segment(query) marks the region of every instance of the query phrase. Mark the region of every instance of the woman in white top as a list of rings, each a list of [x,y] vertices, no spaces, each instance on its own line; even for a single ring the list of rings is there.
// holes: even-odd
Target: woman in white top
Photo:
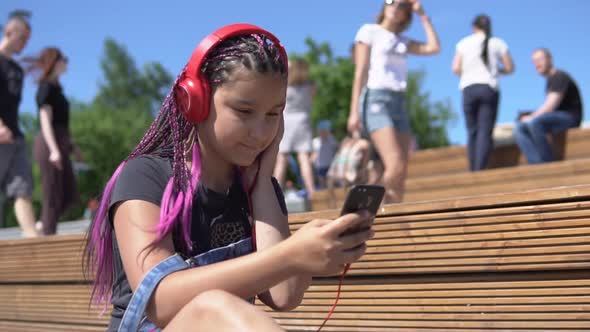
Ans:
[[[460,76],[460,87],[463,92],[463,107],[468,133],[468,154],[471,171],[478,171],[486,168],[493,146],[492,133],[497,117],[499,101],[499,94],[498,75],[503,74],[511,74],[515,69],[506,43],[500,38],[492,37],[491,28],[491,19],[485,15],[478,15],[473,22],[473,33],[460,41],[456,47],[456,54],[453,61],[452,68],[453,72]]]
[[[382,181],[386,189],[385,203],[401,202],[403,197],[411,133],[409,117],[405,105],[405,93],[407,82],[407,54],[427,55],[438,53],[441,48],[437,35],[419,0],[386,0],[375,24],[364,24],[356,34],[354,53],[355,71],[348,125],[349,133],[362,132],[369,135],[384,166]],[[402,34],[411,24],[413,11],[420,16],[427,38],[425,43],[415,41]]]
[[[303,59],[297,58],[289,61],[287,94],[286,99],[286,105],[284,111],[284,134],[279,147],[279,153],[277,157],[274,174],[280,185],[283,186],[285,178],[289,155],[292,153],[297,153],[298,161],[306,191],[309,197],[313,196],[315,190],[314,183],[314,172],[310,154],[313,150],[312,143],[311,110],[316,89],[314,83],[310,80],[309,69],[309,64]]]

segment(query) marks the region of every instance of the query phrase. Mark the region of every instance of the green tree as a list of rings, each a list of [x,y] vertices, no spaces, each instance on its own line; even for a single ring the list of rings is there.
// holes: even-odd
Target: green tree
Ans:
[[[306,60],[310,65],[310,75],[317,88],[317,92],[314,101],[312,115],[312,121],[315,125],[319,120],[326,119],[331,119],[335,133],[339,137],[345,136],[346,131],[346,127],[352,87],[352,80],[354,73],[354,67],[349,58],[334,57],[333,53],[329,44],[325,42],[319,43],[310,38],[306,38],[305,43],[308,49],[304,54],[293,54],[292,57],[300,57]]]
[[[335,57],[329,44],[325,42],[319,43],[308,37],[305,41],[308,50],[302,54],[294,54],[290,56],[304,58],[310,65],[310,75],[317,87],[317,93],[313,103],[312,120],[314,124],[320,119],[331,119],[335,133],[339,138],[346,134],[346,124],[349,110],[354,72],[354,66],[349,57]],[[431,102],[429,93],[423,91],[422,86],[425,74],[424,72],[409,72],[407,94],[407,104],[411,120],[412,129],[417,138],[418,143],[421,148],[428,148],[445,146],[449,144],[446,128],[454,116],[449,100]]]
[[[111,39],[106,39],[104,47],[105,51],[101,62],[101,66],[104,76],[103,80],[99,85],[99,91],[95,99],[95,103],[114,110],[133,109],[141,109],[152,114],[156,113],[160,105],[167,93],[172,83],[172,76],[164,68],[161,64],[153,62],[145,64],[141,70],[137,68],[135,62],[124,46]]]
[[[153,120],[150,114],[140,109],[124,109],[114,110],[99,104],[93,104],[87,105],[79,104],[73,109],[71,121],[71,133],[75,141],[83,152],[85,161],[91,169],[78,175],[78,187],[80,194],[81,204],[67,215],[65,219],[79,218],[87,202],[101,193],[104,186],[116,168],[128,155],[137,144]]]
[[[103,79],[99,85],[99,92],[90,104],[72,103],[71,133],[76,143],[80,146],[90,170],[80,176],[78,185],[81,196],[81,202],[84,204],[101,193],[106,182],[118,166],[137,144],[153,120],[153,116],[159,109],[172,83],[172,77],[161,64],[152,62],[144,65],[142,71],[138,69],[133,59],[124,46],[111,39],[106,39],[104,45],[104,54],[101,61]],[[81,206],[77,211],[73,209],[70,219],[78,217],[85,206]]]
[[[430,102],[430,93],[422,91],[422,87],[425,73],[421,71],[412,71],[408,76],[406,102],[410,117],[412,131],[416,137],[418,145],[421,149],[448,146],[450,143],[448,137],[447,128],[455,118],[449,99],[442,101]]]

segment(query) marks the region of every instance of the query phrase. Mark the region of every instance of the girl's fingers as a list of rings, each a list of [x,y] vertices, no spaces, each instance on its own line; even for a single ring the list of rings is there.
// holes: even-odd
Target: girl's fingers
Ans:
[[[325,226],[329,228],[326,230],[334,236],[339,236],[346,231],[357,227],[361,227],[365,222],[371,218],[370,214],[366,211],[358,211],[360,212],[347,214],[335,220],[331,223]]]
[[[357,247],[365,243],[369,240],[374,237],[374,230],[368,229],[359,232],[344,236],[340,238],[340,245],[343,250],[349,250]]]
[[[364,243],[356,247],[342,252],[342,254],[340,258],[342,263],[347,264],[353,263],[357,261],[365,254],[367,247],[368,246]]]

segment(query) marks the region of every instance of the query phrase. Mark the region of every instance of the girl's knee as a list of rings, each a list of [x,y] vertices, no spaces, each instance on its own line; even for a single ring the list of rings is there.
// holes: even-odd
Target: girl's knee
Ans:
[[[231,303],[237,301],[245,301],[230,293],[223,290],[219,290],[215,289],[216,290],[212,290],[206,291],[202,293],[195,297],[195,301],[204,302],[209,304],[214,303],[212,304],[224,306]]]
[[[222,290],[211,290],[202,293],[195,297],[180,310],[180,311],[167,326],[167,330],[175,331],[180,330],[186,330],[187,326],[193,327],[199,324],[203,328],[198,330],[209,331],[218,328],[222,330],[239,330],[248,317],[253,316],[250,314],[255,308],[249,304],[244,300],[234,295]],[[254,331],[251,328],[246,331]],[[158,326],[167,324],[163,323]]]
[[[192,313],[199,316],[211,316],[222,315],[226,312],[227,308],[237,301],[244,301],[234,295],[222,290],[212,290],[201,293],[190,302],[187,305]]]

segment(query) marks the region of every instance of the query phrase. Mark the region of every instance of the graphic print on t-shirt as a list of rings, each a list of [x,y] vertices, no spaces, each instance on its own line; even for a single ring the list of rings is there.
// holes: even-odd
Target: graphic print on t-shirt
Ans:
[[[237,242],[247,237],[245,233],[244,225],[242,221],[238,220],[233,222],[229,222],[225,221],[214,223],[211,228],[211,233],[210,244],[211,248],[216,248],[226,246],[233,243]]]

